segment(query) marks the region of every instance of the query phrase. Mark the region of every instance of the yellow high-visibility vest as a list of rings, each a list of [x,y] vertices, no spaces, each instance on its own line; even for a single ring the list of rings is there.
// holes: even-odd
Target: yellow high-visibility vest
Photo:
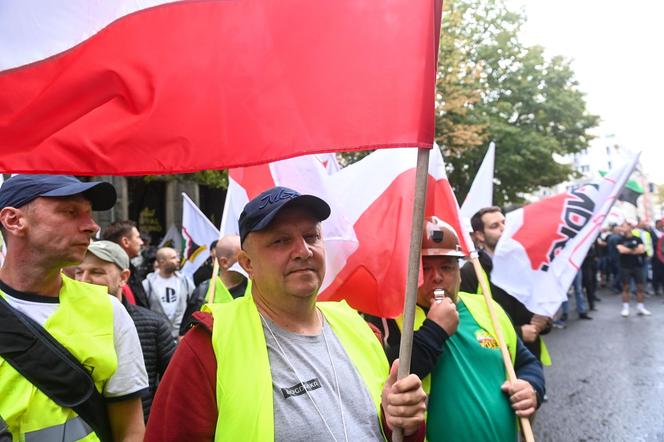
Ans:
[[[218,414],[215,436],[215,441],[274,441],[273,394],[268,352],[260,317],[252,296],[245,296],[228,303],[204,305],[203,311],[211,312],[214,318],[212,344],[217,363],[216,393]],[[363,381],[375,405],[377,414],[381,416],[380,407],[382,389],[389,372],[388,362],[378,339],[359,314],[343,302],[321,302],[316,305],[322,312]]]
[[[44,323],[44,329],[73,355],[89,371],[99,392],[117,369],[117,358],[114,345],[113,305],[105,287],[79,282],[62,275],[63,283],[59,295],[59,306],[53,315]],[[48,442],[56,440],[65,442],[82,441],[98,441],[99,439],[89,426],[71,409],[61,407],[26,379],[0,356],[0,414],[6,422],[15,442]],[[7,297],[1,290],[0,296]]]

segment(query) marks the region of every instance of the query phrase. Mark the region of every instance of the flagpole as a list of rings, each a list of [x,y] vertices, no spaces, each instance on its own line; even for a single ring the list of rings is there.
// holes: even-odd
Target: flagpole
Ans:
[[[507,348],[502,330],[498,323],[493,304],[489,285],[484,272],[479,261],[477,252],[474,249],[471,253],[470,258],[482,291],[488,310],[493,328],[494,328],[504,364],[507,372],[509,381],[513,382],[517,380],[516,374],[512,362],[510,355]],[[526,442],[534,442],[534,436],[532,430],[531,424],[529,419],[525,417],[520,417],[519,419]]]
[[[213,268],[209,286],[206,298],[206,303],[213,303],[215,298],[216,284],[216,280],[218,276],[219,272],[219,265],[218,260],[215,252],[215,257],[213,261]],[[220,236],[218,240],[221,240],[222,235],[220,231]]]
[[[401,379],[409,375],[410,371],[414,326],[415,311],[417,298],[417,287],[420,262],[420,258],[426,197],[430,148],[420,148],[418,150],[412,224],[410,242],[407,279],[406,294],[403,317],[404,317],[401,334],[399,357],[399,363],[397,377]],[[398,442],[403,442],[403,433],[401,428],[395,427],[393,431],[392,440]]]

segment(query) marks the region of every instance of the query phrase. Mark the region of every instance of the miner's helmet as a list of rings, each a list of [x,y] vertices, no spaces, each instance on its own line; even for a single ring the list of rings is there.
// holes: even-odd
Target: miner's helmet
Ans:
[[[436,217],[432,216],[425,219],[423,236],[422,241],[422,256],[448,256],[461,258],[465,256],[460,246],[458,235],[450,225]]]

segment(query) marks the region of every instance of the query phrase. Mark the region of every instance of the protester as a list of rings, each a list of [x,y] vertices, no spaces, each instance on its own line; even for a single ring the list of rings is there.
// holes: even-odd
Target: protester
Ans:
[[[101,235],[102,239],[114,242],[120,245],[127,254],[130,260],[138,256],[144,243],[134,222],[129,220],[117,221],[104,228]],[[150,307],[137,268],[130,262],[130,278],[123,290],[128,299],[133,303],[148,308]]]
[[[664,233],[662,220],[657,220],[655,224],[654,236],[656,240],[655,245],[655,253],[652,260],[653,274],[653,290],[656,295],[664,295]]]
[[[205,281],[210,279],[212,276],[214,260],[216,259],[216,247],[218,240],[215,240],[210,243],[209,249],[210,255],[200,267],[194,272],[193,277],[193,281],[196,287]]]
[[[143,282],[143,287],[147,296],[150,309],[166,317],[169,321],[172,335],[178,337],[182,320],[194,288],[193,282],[186,276],[178,272],[179,264],[179,258],[176,251],[169,247],[162,247],[157,251],[156,260],[159,269],[149,274]]]
[[[611,232],[607,239],[607,247],[608,259],[612,278],[611,289],[617,294],[622,292],[622,285],[620,271],[620,255],[617,248],[618,243],[623,239],[623,231],[622,226],[616,225],[612,225]]]
[[[199,310],[205,302],[211,298],[211,291],[214,287],[214,298],[210,302],[228,302],[238,297],[251,294],[251,285],[247,278],[241,273],[230,268],[237,263],[237,259],[241,249],[240,238],[236,235],[228,235],[215,242],[214,255],[218,262],[219,270],[219,274],[215,279],[216,282],[214,286],[210,285],[211,279],[204,281],[196,287],[185,312],[180,329],[180,334],[183,335],[190,327],[191,317],[194,312]]]
[[[511,319],[518,336],[522,339],[527,348],[546,365],[550,364],[550,358],[547,350],[540,336],[549,332],[552,324],[551,318],[533,314],[519,301],[504,290],[492,283],[491,275],[493,268],[493,257],[496,246],[503,233],[505,225],[505,217],[499,207],[493,206],[481,209],[471,217],[471,224],[476,240],[480,246],[478,254],[479,261],[489,280],[491,292],[495,301],[504,309]],[[479,293],[479,287],[478,280],[471,262],[467,262],[461,270],[461,283],[460,290],[469,293]]]
[[[98,227],[92,217],[92,210],[108,210],[115,204],[116,194],[112,185],[104,182],[83,183],[73,177],[52,175],[17,175],[7,180],[0,189],[0,229],[6,241],[8,255],[0,272],[0,310],[1,314],[0,353],[0,414],[7,423],[15,441],[48,440],[66,441],[87,440],[142,441],[144,426],[140,396],[149,386],[136,330],[127,312],[116,298],[109,296],[104,288],[75,281],[62,274],[60,268],[80,264]],[[69,408],[59,404],[79,404]]]
[[[128,303],[123,296],[122,287],[126,284],[130,274],[128,256],[118,244],[110,241],[96,241],[91,244],[82,263],[75,267],[75,276],[77,280],[94,284],[105,286],[110,294],[114,296],[123,303],[135,325],[139,337],[149,383],[149,393],[143,395],[142,399],[144,420],[148,419],[152,402],[159,380],[163,376],[168,364],[175,349],[175,341],[171,335],[169,323],[162,316],[145,308]]]
[[[451,226],[434,217],[426,221],[422,244],[423,284],[418,288],[416,322],[417,330],[414,335],[412,359],[413,372],[424,379],[424,386],[430,386],[427,426],[427,440],[507,441],[517,439],[516,416],[531,417],[545,394],[543,371],[540,363],[519,339],[509,318],[498,304],[493,304],[519,380],[513,382],[505,381],[505,369],[495,333],[488,314],[485,300],[482,295],[459,292],[460,274],[458,259],[464,256],[459,246],[458,236]],[[388,320],[388,328],[393,322],[400,326],[392,328],[386,349],[389,359],[397,356],[399,342],[401,318],[396,321]],[[444,291],[444,298],[435,299],[437,289]]]
[[[412,374],[396,382],[396,363],[390,371],[379,341],[359,315],[344,303],[315,301],[325,273],[325,253],[320,222],[330,215],[330,207],[319,198],[277,186],[262,193],[246,205],[239,221],[242,250],[238,259],[252,281],[252,293],[228,303],[206,305],[206,313],[195,313],[199,323],[182,340],[156,396],[146,441],[262,440],[295,441],[338,440],[355,441],[383,440],[381,425],[388,435],[395,426],[403,428],[407,440],[422,440],[425,396],[418,377]]]
[[[637,223],[636,227],[633,230],[633,235],[640,238],[644,246],[644,252],[641,257],[641,267],[643,275],[644,292],[649,295],[653,295],[654,291],[651,291],[648,286],[651,263],[651,259],[654,254],[654,250],[655,242],[651,233],[651,229],[648,223],[644,219],[640,219]]]
[[[628,220],[623,223],[623,236],[616,247],[620,255],[620,268],[622,285],[623,301],[623,305],[621,313],[623,317],[629,317],[630,284],[630,280],[634,281],[636,285],[637,295],[637,314],[648,316],[652,314],[644,306],[644,283],[642,265],[642,257],[645,252],[645,246],[640,238],[633,235],[633,230],[637,224],[633,221]]]
[[[597,251],[599,248],[597,239],[594,244],[590,247],[581,267],[582,279],[582,287],[585,292],[588,305],[590,311],[596,311],[596,302],[601,302],[601,298],[597,297],[597,276],[599,268],[599,260]]]

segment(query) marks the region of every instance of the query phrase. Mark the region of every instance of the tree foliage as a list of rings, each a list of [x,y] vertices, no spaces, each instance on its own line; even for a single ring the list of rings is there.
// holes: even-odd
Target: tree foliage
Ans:
[[[444,13],[439,58],[438,96],[444,106],[437,103],[436,139],[450,168],[449,176],[459,199],[463,201],[491,139],[496,143],[494,202],[500,204],[519,201],[519,194],[565,181],[573,172],[569,166],[555,162],[552,155],[577,153],[587,147],[591,137],[588,131],[598,124],[598,117],[589,114],[569,61],[559,56],[547,59],[541,46],[527,47],[519,41],[518,32],[525,19],[523,14],[509,10],[502,0],[450,0]]]

